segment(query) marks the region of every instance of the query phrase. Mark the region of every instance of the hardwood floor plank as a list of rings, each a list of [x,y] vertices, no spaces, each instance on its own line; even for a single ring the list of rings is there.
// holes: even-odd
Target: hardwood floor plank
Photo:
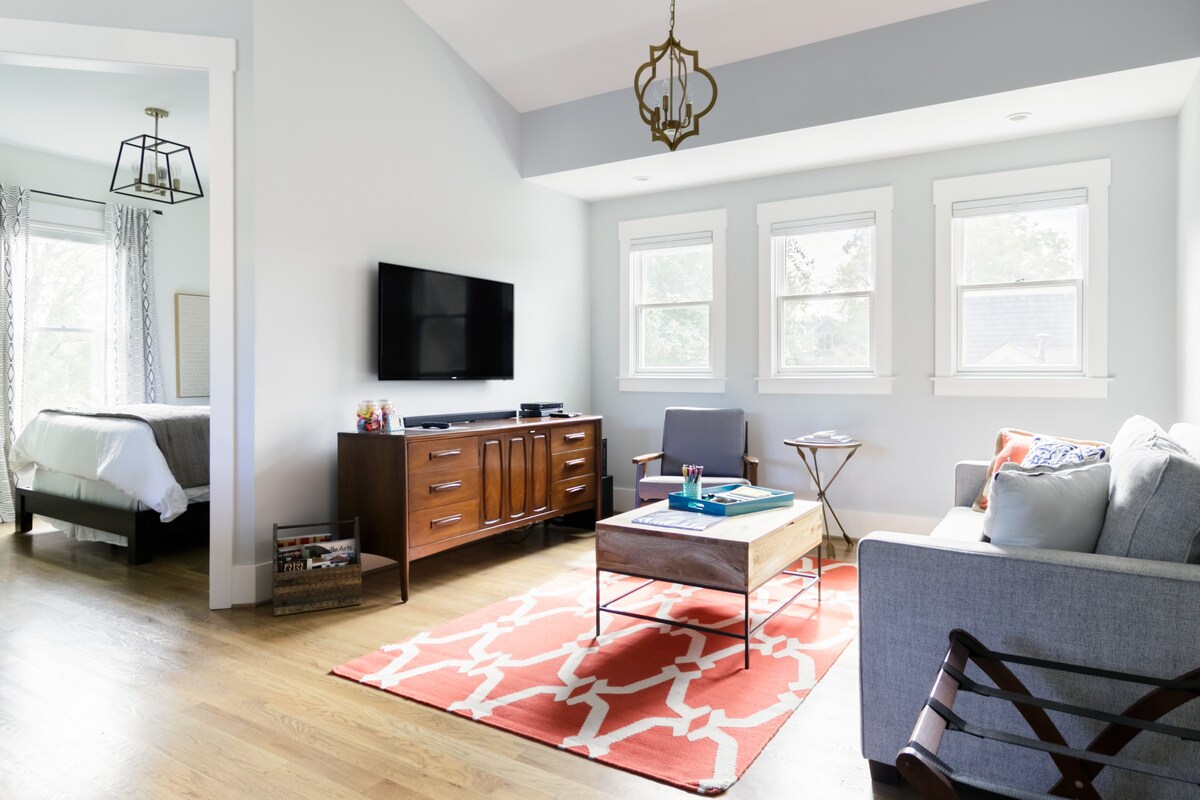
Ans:
[[[366,576],[362,606],[276,618],[269,606],[212,612],[207,606],[207,551],[174,546],[141,567],[128,567],[122,548],[68,541],[61,534],[15,535],[4,525],[0,531],[0,746],[0,796],[6,800],[143,798],[270,799],[290,800],[499,798],[517,800],[653,800],[680,797],[680,790],[331,675],[334,666],[594,562],[591,533],[537,525],[525,540],[502,536],[412,564],[412,598],[400,604],[396,570]],[[872,785],[858,749],[857,647],[852,644],[740,781],[724,796],[735,800],[794,796],[799,779],[808,797],[913,799],[912,790]]]

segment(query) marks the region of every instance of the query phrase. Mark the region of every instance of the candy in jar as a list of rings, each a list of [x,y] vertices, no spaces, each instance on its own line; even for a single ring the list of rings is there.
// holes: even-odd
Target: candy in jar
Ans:
[[[382,426],[382,422],[381,409],[375,400],[363,400],[358,404],[357,421],[357,431],[379,431]]]

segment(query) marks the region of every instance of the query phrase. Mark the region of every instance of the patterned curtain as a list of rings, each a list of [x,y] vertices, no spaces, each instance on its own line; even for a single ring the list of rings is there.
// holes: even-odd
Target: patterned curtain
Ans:
[[[29,191],[15,186],[0,185],[0,451],[4,464],[4,480],[0,481],[0,521],[9,522],[15,518],[15,490],[14,477],[7,467],[10,452],[15,433],[14,427],[18,414],[20,379],[16,361],[22,328],[19,312],[22,296],[21,285],[27,272],[29,223]]]
[[[105,229],[110,275],[110,291],[106,345],[109,360],[106,369],[106,403],[117,404],[165,402],[154,291],[151,214],[148,210],[110,203],[105,208]]]

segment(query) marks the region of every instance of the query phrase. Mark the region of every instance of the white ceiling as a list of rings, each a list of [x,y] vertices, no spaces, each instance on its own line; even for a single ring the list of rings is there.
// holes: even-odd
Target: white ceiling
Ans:
[[[208,92],[207,73],[199,71],[162,69],[136,69],[119,73],[87,69],[64,69],[0,62],[0,142],[97,163],[115,164],[121,141],[142,133],[153,133],[154,120],[143,112],[146,107],[165,108],[171,115],[160,122],[160,137],[190,146],[203,179],[208,162]]]
[[[666,40],[670,15],[670,0],[408,0],[404,1],[517,110],[522,112],[632,86],[635,70],[649,55],[649,47]],[[713,67],[975,3],[983,0],[677,0],[675,35],[687,47],[699,50],[701,66]]]

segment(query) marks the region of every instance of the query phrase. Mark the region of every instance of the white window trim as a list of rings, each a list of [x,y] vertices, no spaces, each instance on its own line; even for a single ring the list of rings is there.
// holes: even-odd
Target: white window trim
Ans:
[[[1107,351],[1108,333],[1108,191],[1111,180],[1111,166],[1109,158],[934,181],[935,227],[935,325],[936,329],[934,395],[956,396],[1107,398],[1109,384]],[[953,220],[952,209],[954,202],[1083,188],[1088,191],[1087,262],[1084,278],[1083,330],[1081,338],[1081,376],[985,375],[958,372],[955,367],[957,334],[956,287],[952,259]]]
[[[618,391],[716,393],[724,393],[726,385],[725,335],[726,331],[726,242],[727,214],[725,208],[706,211],[624,221],[617,224],[620,247],[620,290],[622,298],[620,316],[620,374],[618,378]],[[699,232],[712,232],[713,299],[710,308],[710,333],[711,371],[681,375],[667,373],[649,374],[636,372],[636,339],[632,329],[635,299],[630,266],[630,245],[633,240],[663,236],[677,236]]]
[[[758,390],[759,394],[891,394],[893,386],[892,367],[892,226],[893,188],[889,186],[758,204],[760,297],[759,308],[759,365]],[[874,354],[874,369],[872,373],[843,374],[833,371],[808,375],[779,375],[775,367],[777,360],[777,310],[775,301],[772,256],[772,225],[777,223],[869,212],[875,213],[875,270],[872,309],[872,346]]]

